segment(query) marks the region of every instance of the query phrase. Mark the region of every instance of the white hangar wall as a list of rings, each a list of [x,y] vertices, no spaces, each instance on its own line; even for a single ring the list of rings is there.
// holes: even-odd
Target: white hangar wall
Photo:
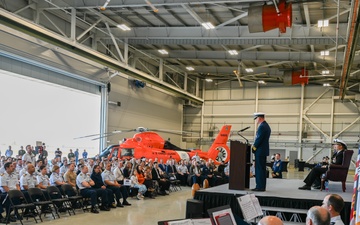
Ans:
[[[266,119],[272,129],[272,134],[270,139],[272,152],[283,152],[283,158],[290,157],[290,161],[300,157],[304,160],[312,162],[321,160],[323,156],[330,154],[330,144],[334,137],[342,139],[357,153],[357,144],[360,132],[359,107],[353,96],[349,96],[350,100],[339,101],[337,97],[337,90],[330,87],[314,86],[292,86],[284,86],[280,84],[259,86],[253,83],[244,83],[243,89],[239,87],[239,83],[234,81],[219,85],[212,83],[206,85],[204,96],[205,102],[203,108],[186,107],[184,111],[184,129],[200,132],[203,125],[203,138],[199,142],[199,137],[185,138],[189,147],[202,145],[203,149],[207,149],[223,124],[232,124],[232,134],[231,139],[242,140],[235,132],[250,125],[250,129],[242,133],[252,144],[255,133],[255,124],[252,116],[255,111],[266,112]],[[300,99],[303,91],[303,101]]]
[[[161,129],[182,131],[182,118],[183,112],[182,101],[154,87],[148,85],[144,88],[138,88],[133,85],[131,81],[121,77],[116,77],[111,83],[111,90],[109,96],[109,102],[121,102],[121,107],[109,103],[108,120],[108,131],[134,129],[138,127],[145,127],[151,129]],[[112,136],[108,138],[110,144],[117,144],[123,138],[128,138],[133,136],[134,132],[129,133],[123,133]],[[172,143],[179,146],[181,141],[181,136],[177,135],[159,132],[158,134],[166,140],[169,138]]]

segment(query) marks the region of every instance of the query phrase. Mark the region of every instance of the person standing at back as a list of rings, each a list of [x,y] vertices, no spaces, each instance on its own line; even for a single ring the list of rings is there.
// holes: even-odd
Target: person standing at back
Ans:
[[[75,163],[77,166],[79,159],[79,151],[77,148],[74,153],[75,159]]]
[[[252,152],[254,153],[255,157],[255,161],[256,187],[251,191],[265,191],[266,189],[266,157],[269,156],[269,140],[271,133],[271,129],[267,122],[265,120],[265,115],[264,113],[256,112],[258,113],[254,113],[254,119],[258,125],[258,129],[257,130],[256,135],[253,146],[252,147]]]
[[[87,159],[88,154],[85,149],[84,150],[82,154],[84,160],[88,160]]]
[[[5,156],[8,158],[12,157],[13,153],[13,149],[12,151],[11,146],[9,146],[5,153]]]

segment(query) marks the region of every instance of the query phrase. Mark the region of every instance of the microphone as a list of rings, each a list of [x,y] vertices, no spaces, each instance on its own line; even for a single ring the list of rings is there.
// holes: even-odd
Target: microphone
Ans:
[[[242,132],[250,128],[250,126],[249,126],[247,127],[246,127],[240,130],[239,132]]]

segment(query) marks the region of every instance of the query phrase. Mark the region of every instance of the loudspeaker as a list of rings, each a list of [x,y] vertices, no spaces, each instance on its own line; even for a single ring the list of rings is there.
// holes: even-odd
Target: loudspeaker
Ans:
[[[186,219],[193,218],[203,218],[203,201],[194,199],[188,199],[186,205]]]

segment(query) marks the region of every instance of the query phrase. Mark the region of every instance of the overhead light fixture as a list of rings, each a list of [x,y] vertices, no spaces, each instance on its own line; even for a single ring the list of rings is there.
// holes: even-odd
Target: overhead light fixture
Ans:
[[[328,56],[329,55],[329,51],[327,49],[326,51],[322,51],[320,52],[321,56]]]
[[[131,30],[127,25],[123,24],[120,24],[116,26],[124,31],[130,31]]]
[[[323,75],[327,75],[331,72],[328,70],[324,70],[320,73]]]
[[[249,73],[253,72],[253,69],[251,68],[246,68],[245,71]]]
[[[168,54],[168,52],[166,50],[162,49],[158,50],[159,53],[164,54]]]
[[[205,79],[206,82],[213,82],[213,80],[209,78]]]
[[[189,71],[194,71],[194,68],[190,66],[189,66],[185,68]]]
[[[323,86],[327,86],[325,87],[332,86],[328,83],[324,83]]]
[[[318,27],[328,27],[329,25],[329,20],[318,20]]]
[[[267,83],[263,80],[259,80],[258,83],[261,84],[265,84]]]
[[[235,50],[228,50],[229,54],[232,55],[238,55],[238,52]]]
[[[212,24],[211,22],[205,22],[201,24],[204,28],[208,30],[209,29],[214,29],[215,28]]]

